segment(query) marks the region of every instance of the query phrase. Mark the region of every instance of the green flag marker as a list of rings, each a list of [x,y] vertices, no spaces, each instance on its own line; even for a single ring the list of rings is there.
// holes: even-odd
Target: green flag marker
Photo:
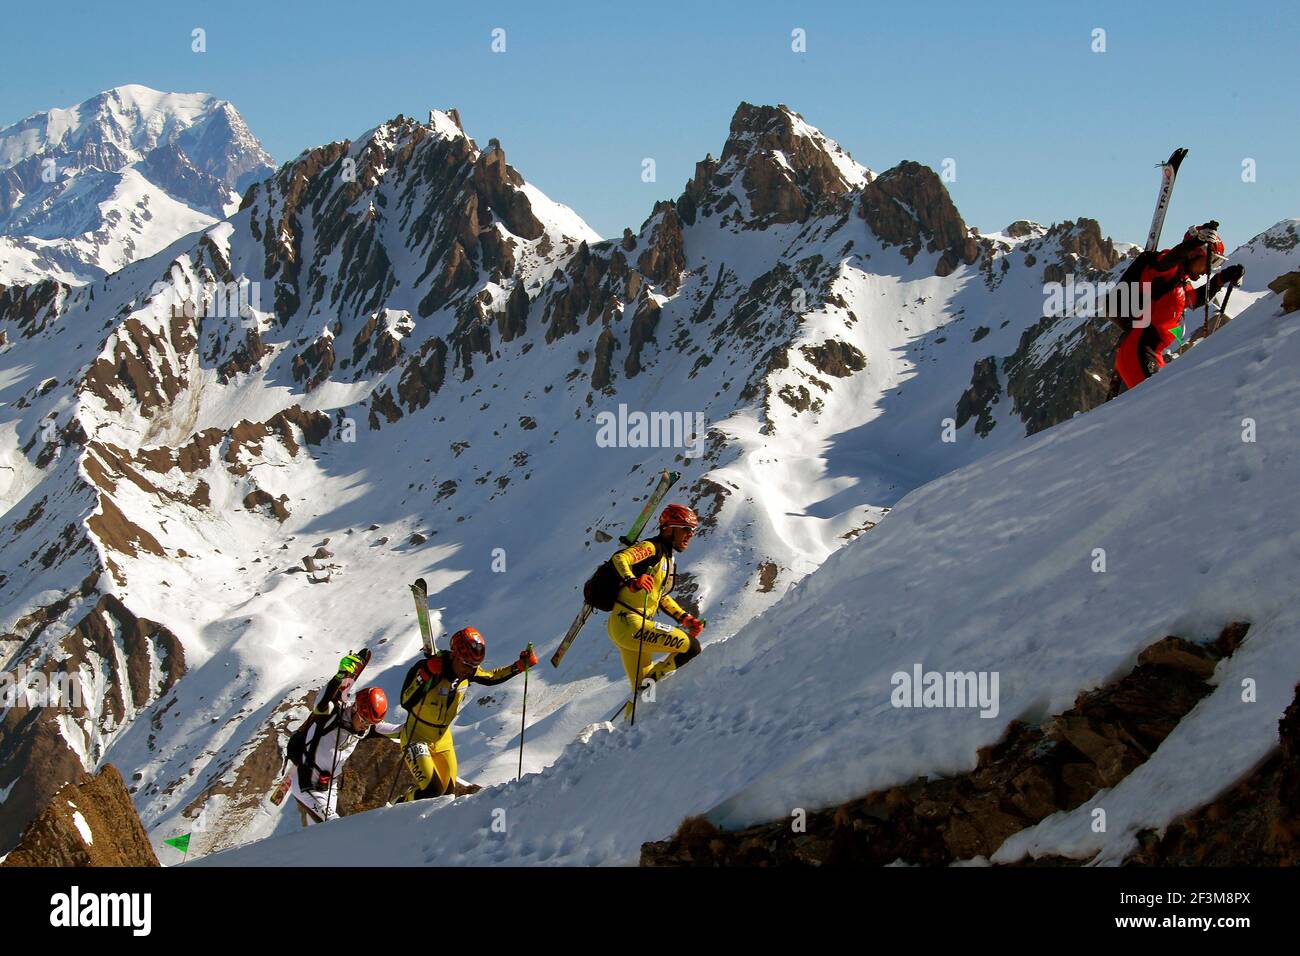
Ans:
[[[164,840],[163,842],[187,854],[191,835],[187,833],[181,836]]]

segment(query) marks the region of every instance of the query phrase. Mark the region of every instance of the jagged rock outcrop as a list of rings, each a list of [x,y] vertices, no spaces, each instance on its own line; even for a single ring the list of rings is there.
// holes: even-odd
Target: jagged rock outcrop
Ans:
[[[1003,231],[1008,236],[1014,238],[1024,238],[1032,235],[1042,230],[1041,226],[1028,220],[1016,220],[1007,226]]]
[[[672,295],[678,290],[678,276],[685,268],[685,261],[681,221],[673,203],[664,201],[656,204],[650,220],[657,220],[652,227],[649,242],[637,259],[637,270],[646,278],[661,285],[665,294]]]
[[[1069,220],[1051,227],[1043,238],[1056,243],[1057,261],[1049,263],[1044,267],[1043,278],[1044,283],[1063,282],[1068,274],[1082,278],[1094,278],[1114,268],[1122,258],[1116,250],[1111,240],[1102,236],[1099,223],[1095,220],[1081,217],[1077,223]]]
[[[911,262],[923,250],[941,253],[935,274],[943,276],[951,273],[959,263],[974,264],[979,254],[978,243],[971,237],[946,188],[934,170],[912,161],[905,161],[881,174],[864,188],[858,210],[874,233],[887,245],[900,245],[904,256]]]
[[[1160,834],[1147,829],[1138,833],[1139,849],[1125,861],[1128,866],[1226,866],[1247,867],[1300,865],[1300,686],[1296,687],[1296,695],[1278,723],[1279,748],[1262,766],[1213,802],[1173,821]]]
[[[643,347],[649,341],[653,341],[659,321],[661,309],[659,303],[652,297],[647,295],[640,301],[632,318],[628,336],[628,353],[624,363],[624,372],[629,379],[634,377],[643,369],[640,360]]]
[[[729,169],[737,168],[753,219],[750,225],[761,228],[771,224],[803,222],[811,215],[828,211],[838,199],[859,185],[846,177],[844,167],[836,163],[827,147],[827,141],[805,124],[799,116],[783,105],[772,107],[742,103],[734,113],[727,142],[718,164],[724,175]],[[707,160],[703,168],[697,167],[696,180],[711,176]],[[686,195],[700,192],[698,185]]]
[[[80,781],[62,786],[24,831],[17,845],[4,859],[0,867],[155,867],[160,865],[121,776],[111,763],[92,776],[82,775]]]
[[[39,332],[47,321],[56,314],[61,298],[68,292],[68,287],[54,280],[47,279],[28,285],[18,285],[6,286],[0,283],[0,324],[12,323],[17,334],[29,336]]]
[[[1270,290],[1282,296],[1282,310],[1284,314],[1300,310],[1300,271],[1292,271],[1277,277],[1267,285]]]
[[[0,721],[0,788],[13,787],[0,807],[0,846],[6,845],[67,780],[76,779],[84,772],[81,757],[67,745],[62,724],[78,728],[85,736],[86,757],[92,764],[103,751],[105,741],[150,703],[166,693],[186,671],[184,647],[174,633],[164,625],[137,616],[113,594],[97,595],[93,578],[63,600],[18,622],[13,634],[0,635],[5,640],[21,639],[27,650],[9,658],[8,671],[24,675],[28,689],[39,686],[30,674],[40,671],[40,687],[59,689],[59,703],[51,695],[22,694]],[[70,610],[84,609],[74,626],[57,639],[59,657],[41,655],[36,639]],[[85,682],[84,673],[105,671],[102,695]]]
[[[1061,319],[1046,316],[1023,332],[1017,350],[1002,363],[1015,413],[1024,421],[1026,434],[1033,434],[1106,402],[1120,332],[1114,324],[1101,318],[1078,321],[1063,332]]]
[[[1035,727],[1015,720],[999,743],[980,751],[975,770],[959,776],[917,780],[807,815],[806,832],[798,832],[787,820],[727,833],[700,817],[686,819],[671,840],[643,845],[642,866],[884,865],[900,860],[910,864],[940,866],[977,857],[990,857],[1008,837],[1059,811],[1075,808],[1103,788],[1111,788],[1144,762],[1201,698],[1213,690],[1208,682],[1219,660],[1233,653],[1247,635],[1248,623],[1229,624],[1214,643],[1202,646],[1170,635],[1143,650],[1132,672],[1111,685],[1081,694],[1071,709]]]
[[[1001,393],[1001,385],[998,379],[996,360],[991,356],[979,360],[975,365],[970,386],[962,395],[957,404],[955,414],[955,422],[958,429],[962,428],[972,417],[976,418],[975,431],[981,437],[986,437],[995,425],[991,406],[997,404]]]

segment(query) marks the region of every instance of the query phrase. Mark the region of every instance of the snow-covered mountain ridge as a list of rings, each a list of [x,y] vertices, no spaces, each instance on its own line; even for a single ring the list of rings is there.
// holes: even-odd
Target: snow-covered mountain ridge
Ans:
[[[523,180],[495,141],[480,149],[450,110],[422,123],[400,116],[355,139],[311,149],[248,191],[238,213],[81,288],[52,281],[0,290],[0,658],[5,667],[74,672],[87,690],[85,707],[8,711],[0,726],[0,843],[65,779],[109,761],[122,768],[153,838],[201,827],[210,848],[263,836],[294,822],[267,816],[260,800],[279,764],[278,740],[343,651],[365,644],[376,653],[368,676],[391,692],[417,649],[405,582],[424,575],[447,628],[473,623],[488,636],[490,659],[508,660],[525,641],[552,646],[580,604],[578,588],[664,466],[684,472],[676,497],[698,508],[705,524],[681,566],[680,598],[709,617],[706,646],[739,631],[852,540],[879,535],[881,518],[910,491],[1101,403],[1113,332],[1083,318],[1043,318],[1044,281],[1112,274],[1120,255],[1090,219],[1047,227],[1017,222],[996,236],[971,234],[935,173],[912,162],[875,175],[786,107],[740,106],[718,160],[704,159],[678,199],[657,204],[639,231],[601,242],[579,217]],[[539,670],[530,686],[527,770],[543,769],[624,693],[616,655],[594,621],[558,671]],[[457,738],[463,776],[494,784],[514,775],[519,688],[511,683],[467,706]],[[619,408],[705,417],[704,448],[604,447],[596,441],[601,414]],[[258,289],[243,314],[212,306],[215,286]]]

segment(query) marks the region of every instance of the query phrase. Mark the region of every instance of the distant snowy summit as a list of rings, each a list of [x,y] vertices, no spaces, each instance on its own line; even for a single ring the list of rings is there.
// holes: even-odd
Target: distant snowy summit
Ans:
[[[76,106],[38,113],[0,130],[0,284],[24,284],[51,277],[70,284],[84,284],[158,251],[178,238],[206,227],[236,210],[244,190],[274,171],[271,159],[230,102],[202,93],[165,93],[135,84],[110,89]]]

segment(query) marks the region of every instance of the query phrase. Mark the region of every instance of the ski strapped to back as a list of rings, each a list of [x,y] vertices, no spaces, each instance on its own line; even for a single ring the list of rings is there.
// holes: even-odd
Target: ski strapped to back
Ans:
[[[626,547],[636,543],[650,516],[679,478],[679,472],[665,470],[660,474],[657,484],[637,517],[626,534],[622,535],[619,539]],[[558,667],[563,658],[590,616],[593,610],[590,605],[584,604],[563,638],[551,659],[552,666]]]
[[[1145,247],[1145,251],[1155,251],[1158,247],[1159,240],[1168,209],[1175,179],[1179,168],[1188,151],[1181,147],[1174,150],[1169,159],[1160,165],[1162,172],[1162,180],[1147,242]]]
[[[1120,277],[1111,286],[1098,306],[1097,316],[1107,319],[1126,334],[1140,317],[1149,322],[1149,310],[1152,298],[1157,294],[1150,285],[1141,281],[1144,272],[1155,258],[1177,173],[1188,150],[1181,147],[1174,150],[1169,159],[1157,165],[1161,172],[1161,183],[1145,249],[1128,263]],[[1094,379],[1101,380],[1097,373],[1091,373]]]
[[[551,659],[552,665],[558,667],[560,662],[590,616],[593,610],[592,606],[585,603],[569,628]]]
[[[424,578],[419,578],[409,586],[414,600],[421,637],[425,655],[430,657],[435,653],[434,648],[432,630],[430,622],[427,595],[427,586]]]
[[[660,475],[657,485],[640,513],[627,533],[619,538],[625,546],[630,546],[636,543],[650,516],[672,486],[680,477],[680,473],[664,470]]]

